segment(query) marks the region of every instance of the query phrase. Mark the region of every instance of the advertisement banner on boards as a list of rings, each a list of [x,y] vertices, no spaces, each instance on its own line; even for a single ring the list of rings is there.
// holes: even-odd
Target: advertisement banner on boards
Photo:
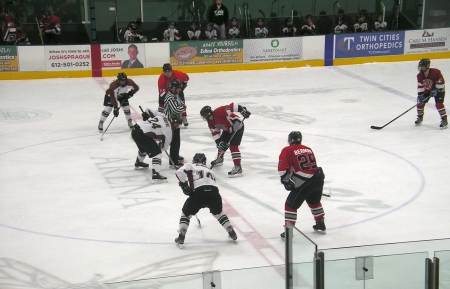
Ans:
[[[17,47],[15,46],[0,46],[0,72],[6,72],[19,71],[18,66],[18,62]]]
[[[385,31],[383,32],[356,33],[352,34],[335,35],[335,58],[352,58],[357,57],[380,56],[404,54],[404,47],[405,31]]]
[[[46,71],[57,71],[80,70],[91,70],[91,56],[90,45],[79,45],[61,46],[45,46]]]
[[[175,41],[170,43],[170,61],[173,66],[188,65],[213,65],[226,64],[243,63],[243,40],[239,39],[230,39],[228,40],[198,41]]]
[[[442,52],[449,51],[450,45],[450,28],[445,28],[441,29],[418,30],[410,31],[405,31],[405,54],[427,53],[432,52]]]
[[[102,69],[139,68],[144,68],[146,63],[145,62],[145,45],[138,43],[131,44],[101,44],[101,63]]]
[[[302,59],[302,37],[287,37],[283,38],[270,38],[248,39],[244,40],[244,63],[276,62],[291,61],[297,61]]]

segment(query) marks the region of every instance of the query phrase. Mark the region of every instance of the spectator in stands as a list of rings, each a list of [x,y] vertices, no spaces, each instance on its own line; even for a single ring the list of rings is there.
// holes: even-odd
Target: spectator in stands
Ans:
[[[171,21],[169,24],[168,28],[163,32],[163,41],[166,42],[176,41],[181,40],[181,35],[176,27],[176,25],[174,21]]]
[[[301,29],[300,34],[305,36],[314,35],[316,34],[316,27],[314,23],[312,18],[313,18],[311,14],[308,14],[306,17],[306,21],[304,25],[303,25]]]

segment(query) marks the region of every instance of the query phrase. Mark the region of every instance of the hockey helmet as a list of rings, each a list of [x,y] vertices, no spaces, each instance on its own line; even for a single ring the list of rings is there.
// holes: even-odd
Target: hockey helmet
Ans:
[[[209,106],[205,106],[201,109],[200,113],[201,117],[205,120],[208,120],[209,116],[213,114],[211,107]]]
[[[128,28],[133,29],[131,30],[136,30],[137,28],[136,22],[133,21],[128,24]]]
[[[196,21],[191,21],[190,24],[190,26],[192,26],[196,27],[198,25]]]
[[[181,80],[175,79],[173,80],[172,80],[170,84],[171,88],[181,88],[182,86],[181,82],[179,81]]]
[[[178,124],[180,126],[182,123],[182,119],[180,115],[173,115],[170,119],[171,123],[174,124]]]
[[[258,17],[257,22],[264,22],[264,19],[263,18],[259,18]]]
[[[288,143],[291,144],[301,144],[302,140],[302,135],[300,131],[293,131],[289,134],[288,139]]]
[[[170,63],[165,63],[163,66],[163,72],[171,72],[172,70],[172,65],[171,67]]]
[[[119,74],[118,72],[117,79],[120,81],[124,81],[122,80],[126,81],[127,79],[127,75],[125,73],[121,72]]]
[[[207,160],[205,154],[201,153],[196,153],[193,158],[192,162],[195,163],[200,163],[204,165],[205,165]]]
[[[426,58],[424,58],[420,60],[418,66],[418,70],[421,70],[421,67],[424,66],[426,67],[426,70],[429,69],[431,61],[430,63],[430,59]]]
[[[231,22],[236,21],[237,23],[238,19],[235,17],[234,16],[231,20]]]
[[[51,14],[50,10],[46,8],[45,8],[41,10],[41,15],[46,16],[44,17],[49,17]]]
[[[176,26],[174,21],[170,21],[172,22],[169,22],[169,27],[175,27]]]

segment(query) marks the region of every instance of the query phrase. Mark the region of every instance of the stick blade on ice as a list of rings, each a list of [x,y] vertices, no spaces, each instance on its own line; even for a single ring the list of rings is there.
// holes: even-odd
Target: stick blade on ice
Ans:
[[[371,126],[371,129],[375,129],[378,130],[382,129],[382,127],[376,126]]]

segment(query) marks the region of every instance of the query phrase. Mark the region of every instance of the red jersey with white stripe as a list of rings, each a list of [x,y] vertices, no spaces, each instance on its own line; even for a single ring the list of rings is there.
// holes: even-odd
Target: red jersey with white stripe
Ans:
[[[61,33],[61,27],[60,20],[57,16],[53,15],[50,15],[47,19],[43,17],[40,18],[40,25],[39,25],[42,31],[44,32],[47,30],[52,30],[52,33],[58,35],[62,34]]]
[[[215,109],[212,114],[214,116],[212,121],[208,120],[208,126],[210,130],[214,140],[217,140],[220,136],[221,131],[225,131],[229,133],[232,133],[233,120],[240,120],[239,116],[233,112],[238,111],[238,105],[233,103],[229,104],[231,105],[221,106]]]
[[[435,88],[438,89],[443,89],[445,86],[445,81],[442,75],[440,70],[435,68],[431,68],[430,67],[429,72],[427,77],[423,72],[419,72],[417,75],[418,87],[418,93],[422,93],[429,94],[431,89]]]
[[[159,96],[162,97],[170,90],[170,84],[172,80],[177,79],[181,82],[187,84],[189,80],[189,76],[185,73],[177,70],[172,70],[172,74],[170,78],[167,78],[164,74],[161,74],[158,80],[158,84]]]
[[[290,177],[294,174],[298,175],[302,179],[306,179],[311,178],[314,174],[318,167],[317,165],[315,156],[313,152],[309,147],[299,144],[293,144],[286,147],[281,151],[279,158],[278,169],[280,176],[284,174],[286,170],[290,171]]]
[[[16,26],[12,17],[8,15],[7,14],[4,18],[2,26],[2,36],[4,41],[7,42],[15,42],[16,40]]]

